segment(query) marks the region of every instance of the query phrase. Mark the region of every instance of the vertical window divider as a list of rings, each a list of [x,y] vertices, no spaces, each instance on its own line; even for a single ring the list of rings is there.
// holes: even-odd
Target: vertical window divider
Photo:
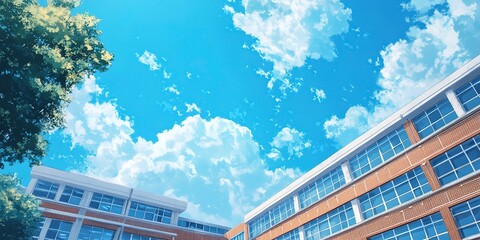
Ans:
[[[455,93],[451,90],[450,90],[445,93],[449,102],[450,102],[455,112],[458,116],[459,118],[465,115],[466,113],[462,105],[458,99]]]
[[[364,221],[364,217],[363,216],[361,207],[360,202],[358,199],[359,198],[353,198],[355,199],[351,200],[352,208],[354,213],[355,219],[357,223],[360,223]]]
[[[65,184],[59,184],[59,187],[57,191],[56,195],[54,199],[54,201],[58,201],[56,202],[60,201],[60,198],[64,190],[65,186]]]

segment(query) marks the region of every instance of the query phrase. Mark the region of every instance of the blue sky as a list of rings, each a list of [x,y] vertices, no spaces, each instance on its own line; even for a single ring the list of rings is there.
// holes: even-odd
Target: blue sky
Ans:
[[[85,83],[72,93],[72,102],[66,110],[66,128],[47,135],[51,145],[43,165],[83,174],[156,193],[182,199],[190,203],[185,216],[231,226],[241,222],[245,214],[346,144],[480,53],[480,5],[474,0],[353,1],[291,0],[161,1],[157,0],[131,1],[84,0],[76,12],[87,12],[101,19],[102,40],[108,50],[116,56],[109,71],[87,77]],[[16,172],[27,182],[30,168],[25,164],[5,167],[2,172]]]

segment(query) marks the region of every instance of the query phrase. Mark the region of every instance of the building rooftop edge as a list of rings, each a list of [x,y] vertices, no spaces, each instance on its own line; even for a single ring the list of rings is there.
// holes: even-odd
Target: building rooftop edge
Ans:
[[[281,200],[293,194],[297,190],[311,181],[321,173],[348,157],[358,149],[371,143],[371,140],[401,121],[407,116],[415,111],[424,103],[429,101],[446,90],[464,76],[469,74],[480,66],[480,54],[451,74],[436,84],[416,98],[398,110],[390,116],[361,135],[310,170],[283,189],[264,202],[244,216],[244,223],[246,223],[267,210]]]
[[[122,196],[127,198],[131,195],[131,199],[141,201],[139,202],[170,208],[181,213],[186,210],[188,203],[178,199],[155,194],[113,183],[83,175],[71,172],[68,172],[44,166],[34,166],[31,172],[31,176],[36,178],[53,180],[66,183],[75,186],[82,187],[116,195]]]

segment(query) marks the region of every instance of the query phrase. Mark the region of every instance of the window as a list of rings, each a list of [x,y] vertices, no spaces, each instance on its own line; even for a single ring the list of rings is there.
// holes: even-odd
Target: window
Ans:
[[[431,160],[431,164],[441,184],[444,185],[454,181],[473,172],[480,170],[480,134],[474,137],[440,155],[436,157]]]
[[[45,222],[45,218],[42,217],[40,221],[35,224],[35,228],[36,227],[33,234],[32,239],[39,239],[39,236],[42,230],[43,226]]]
[[[74,223],[52,219],[49,227],[45,236],[45,240],[68,240],[71,229]]]
[[[302,189],[298,192],[300,205],[302,209],[307,207],[316,202],[345,184],[345,179],[342,170],[340,166],[330,172],[329,172],[314,182]]]
[[[84,192],[85,191],[80,189],[71,187],[72,186],[65,186],[64,190],[60,198],[60,201],[63,202],[75,205],[79,205],[83,195]]]
[[[357,178],[363,175],[382,163],[387,161],[397,155],[405,149],[411,145],[411,143],[405,130],[403,126],[388,134],[349,160],[349,164],[353,175],[353,178]]]
[[[429,239],[448,240],[450,239],[445,225],[440,213],[436,213],[423,218],[398,227],[377,235],[368,238],[368,240],[418,240]]]
[[[304,225],[305,235],[305,240],[313,240],[322,239],[327,237],[341,230],[349,227],[356,224],[354,214],[351,203],[349,202],[323,215],[318,218],[311,221]]]
[[[53,200],[55,197],[59,187],[59,184],[46,181],[42,180],[38,180],[36,184],[35,188],[32,194],[35,196],[42,198],[45,198]]]
[[[470,82],[459,88],[456,92],[457,97],[465,110],[468,111],[472,110],[474,108],[480,104],[480,78],[478,78]]]
[[[235,236],[231,239],[229,240],[244,240],[245,239],[244,236],[244,232],[243,232],[239,233],[239,234]]]
[[[152,237],[144,236],[130,233],[124,232],[122,235],[122,236],[121,240],[160,240],[160,239]]]
[[[123,207],[125,200],[123,199],[107,195],[98,193],[94,193],[92,197],[92,199],[89,206],[92,208],[97,209],[103,211],[115,213],[120,214],[122,213]]]
[[[96,227],[91,226],[83,225],[80,230],[79,236],[78,240],[112,240],[115,234],[115,231],[107,229]]]
[[[219,234],[225,234],[229,229],[218,227],[206,225],[202,223],[197,223],[183,218],[179,218],[178,221],[177,225],[181,227],[187,228],[196,229],[212,233]]]
[[[295,211],[294,207],[293,196],[285,200],[274,207],[270,210],[253,220],[249,223],[250,239],[252,239],[268,229],[273,226],[291,216]]]
[[[409,201],[426,193],[432,191],[420,166],[378,187],[359,197],[360,204],[364,218],[367,219],[394,207]]]
[[[457,118],[457,116],[453,109],[453,108],[449,101],[446,99],[440,102],[426,111],[420,114],[413,119],[413,123],[419,135],[422,139],[441,128],[452,121]]]
[[[144,204],[136,202],[132,202],[129,210],[129,214],[128,215],[132,217],[143,219],[160,222],[163,223],[170,224],[172,215],[172,211],[167,209],[162,208]]]
[[[460,234],[463,238],[474,236],[480,237],[480,196],[470,200],[452,207],[451,210],[454,219],[459,230]]]
[[[300,240],[300,234],[299,229],[295,229],[291,231],[286,233],[275,239],[276,240]]]

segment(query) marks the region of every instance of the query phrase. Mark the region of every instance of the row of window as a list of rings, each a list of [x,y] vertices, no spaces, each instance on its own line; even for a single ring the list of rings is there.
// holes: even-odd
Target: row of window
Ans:
[[[440,213],[436,213],[423,218],[409,223],[390,230],[374,236],[367,239],[370,240],[419,240],[428,239],[449,240],[450,238],[448,234],[447,229]]]
[[[265,231],[271,227],[291,216],[295,213],[295,210],[293,197],[289,197],[280,203],[270,210],[253,220],[249,224],[249,233],[250,239],[252,239]]]
[[[275,239],[278,240],[300,240],[300,231],[298,228],[293,230],[289,232],[288,232],[277,238]]]
[[[369,240],[392,240],[403,239],[407,240],[430,239],[448,240],[450,238],[448,234],[447,229],[440,213],[436,213],[418,220],[398,227],[374,236],[370,237]],[[460,235],[462,239],[471,237],[475,238],[480,236],[480,197],[475,198],[452,207],[450,210],[454,219]]]
[[[388,161],[402,152],[412,144],[404,128],[401,127],[387,134],[379,140],[367,147],[348,161],[353,178],[358,178],[375,168],[384,162]],[[424,138],[428,136],[454,120],[458,117],[448,99],[444,98],[430,108],[414,117],[412,121],[420,137]],[[336,190],[346,183],[341,167],[337,168],[327,173],[314,182],[301,189],[298,193],[300,205],[302,209],[307,207],[320,200],[327,195]],[[470,111],[480,104],[480,78],[477,78],[457,89],[455,93],[466,112]],[[439,179],[442,183],[446,181],[452,181],[454,174],[458,178],[478,169],[480,164],[478,160],[478,153],[475,149],[466,149],[470,151],[467,159],[470,160],[470,165],[453,173],[446,171],[449,169],[444,166],[442,170],[435,170],[438,176],[442,171],[447,172],[445,176],[445,180]],[[253,220],[249,225],[251,239],[273,226],[269,220],[270,213],[267,212]],[[400,199],[388,201],[382,206],[379,205],[378,208],[372,208],[364,214],[369,217],[375,214],[383,208],[388,209],[387,203],[391,205],[408,197],[414,195],[422,194],[430,190],[422,188],[415,188],[415,191],[408,193]],[[386,197],[389,198],[392,193],[387,192]],[[473,153],[475,157],[470,157]],[[422,180],[424,177],[416,180]],[[427,188],[428,184],[423,186]]]
[[[134,217],[142,219],[150,220],[169,224],[171,221],[172,215],[172,211],[167,209],[162,208],[149,205],[136,202],[132,202],[129,211],[128,215]]]
[[[341,166],[328,173],[323,176],[316,181],[299,191],[298,195],[301,209],[305,208],[316,202],[345,184],[345,178],[342,171]]]
[[[94,193],[90,202],[89,207],[99,210],[118,214],[122,214],[122,211],[125,203],[125,199],[120,198],[112,196],[105,194],[98,193]]]
[[[230,239],[233,240],[245,240],[245,237],[244,232],[242,232],[238,234],[232,238]]]
[[[444,99],[429,109],[423,112],[413,119],[412,121],[419,135],[422,139],[426,137],[454,120],[458,117],[448,99]]]
[[[440,155],[432,159],[430,162],[442,186],[456,180],[473,172],[480,170],[480,134],[474,137]]]
[[[387,210],[404,203],[412,200],[426,193],[431,191],[431,189],[421,167],[418,167],[366,193],[358,198],[364,219],[370,218]],[[318,239],[323,239],[341,230],[349,227],[357,223],[354,214],[351,201],[337,208],[304,225],[305,239],[309,240]],[[281,236],[276,240],[291,239],[296,239],[299,233],[297,229]]]
[[[128,212],[128,216],[153,221],[170,224],[172,220],[173,212],[172,210],[132,201]],[[122,214],[125,203],[125,199],[94,192],[88,207],[110,213]],[[32,194],[38,197],[54,200],[59,188],[59,184],[50,182],[39,179]],[[79,205],[84,194],[84,190],[76,188],[66,185],[60,198],[59,201],[75,205]],[[207,232],[224,235],[229,229],[217,227],[207,225],[179,219],[178,226],[197,229]],[[278,217],[274,217],[275,222],[281,221]]]
[[[386,211],[396,206],[400,205],[413,199],[421,196],[426,193],[431,191],[431,188],[420,166],[416,168],[364,194],[358,198],[364,219],[368,219],[376,215]]]
[[[304,225],[305,237],[306,240],[313,240],[322,239],[327,237],[341,230],[349,227],[357,223],[356,222],[351,202],[349,202],[311,221]]]
[[[178,221],[178,226],[187,228],[196,229],[203,231],[204,231],[217,234],[225,234],[229,229],[219,227],[211,226],[201,223],[197,223],[190,220],[180,218]]]
[[[56,219],[51,219],[50,223],[44,237],[45,240],[68,240],[70,236],[73,224],[72,222],[58,220]],[[114,238],[115,232],[114,230],[107,229],[93,226],[83,225],[81,228],[77,239],[82,240],[111,240]],[[160,240],[160,239],[152,237],[134,234],[133,233],[123,232],[122,235],[121,240]],[[42,219],[42,221],[38,223],[34,238],[32,239],[38,239],[42,228],[46,219]]]
[[[371,145],[348,161],[352,172],[353,178],[358,178],[368,172],[372,169],[389,160],[400,153],[405,149],[411,145],[411,143],[405,130],[403,126],[388,134],[376,142]]]
[[[154,221],[169,224],[171,223],[172,215],[172,210],[157,207],[132,201],[129,210],[128,215],[132,217]],[[97,210],[119,214],[122,214],[126,199],[115,197],[110,195],[94,192],[89,204],[89,207]],[[59,183],[54,183],[39,179],[32,194],[38,197],[47,199],[54,200],[58,190],[59,190]],[[80,205],[80,203],[84,194],[84,190],[66,185],[59,199],[60,202],[68,203],[74,205]]]
[[[446,240],[450,239],[444,222],[440,213],[436,213],[406,224],[368,238],[370,240],[412,240],[431,239]],[[314,240],[323,239],[331,235],[356,223],[354,218],[350,203],[348,203],[304,225],[305,237],[306,240]],[[451,212],[462,238],[473,237],[480,237],[480,196],[457,205],[451,208]],[[299,228],[284,234],[275,240],[296,240],[300,239],[300,231]]]

